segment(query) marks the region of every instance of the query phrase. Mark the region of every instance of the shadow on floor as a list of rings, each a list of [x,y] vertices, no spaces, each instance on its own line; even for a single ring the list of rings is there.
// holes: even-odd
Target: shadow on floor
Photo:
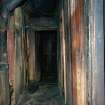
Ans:
[[[66,105],[64,103],[64,99],[62,95],[61,97],[57,84],[56,83],[54,84],[55,83],[50,84],[52,83],[48,84],[44,83],[39,83],[39,87],[38,88],[34,93],[30,93],[30,92],[26,90],[22,93],[24,94],[21,94],[19,100],[18,99],[18,104],[16,105]]]

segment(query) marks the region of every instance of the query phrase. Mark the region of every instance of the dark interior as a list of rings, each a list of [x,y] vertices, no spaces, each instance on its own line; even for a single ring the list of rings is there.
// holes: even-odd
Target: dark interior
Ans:
[[[40,69],[41,71],[41,81],[50,82],[50,83],[53,82],[57,82],[57,32],[55,31],[40,31],[38,32],[39,42],[39,46],[38,51],[39,57],[38,55]]]

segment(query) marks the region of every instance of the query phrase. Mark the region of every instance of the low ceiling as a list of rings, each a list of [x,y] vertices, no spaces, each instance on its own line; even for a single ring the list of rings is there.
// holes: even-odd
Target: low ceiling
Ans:
[[[54,15],[58,6],[58,0],[28,0],[28,2],[26,2],[24,6],[23,6],[25,11],[31,15],[35,17],[40,16],[50,16]]]

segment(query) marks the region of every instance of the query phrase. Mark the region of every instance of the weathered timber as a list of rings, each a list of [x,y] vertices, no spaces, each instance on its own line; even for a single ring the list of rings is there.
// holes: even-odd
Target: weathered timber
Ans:
[[[71,9],[71,31],[72,43],[71,41],[72,45],[71,47],[72,53],[72,75],[73,79],[72,77],[73,83],[72,85],[73,91],[72,90],[73,96],[73,105],[86,105],[86,100],[87,96],[86,91],[87,84],[85,83],[87,83],[86,79],[87,65],[87,61],[86,63],[87,59],[87,55],[86,50],[87,52],[86,45],[87,47],[86,39],[87,37],[85,33],[85,27],[84,10],[84,0],[72,0],[71,3],[71,7],[74,7],[72,8]]]
[[[28,69],[29,81],[39,81],[40,79],[40,74],[39,63],[37,57],[38,59],[38,51],[37,51],[39,47],[38,46],[39,38],[37,34],[37,32],[33,31],[35,30],[30,29],[28,30],[27,30],[26,34],[27,32],[27,42],[28,46],[27,50],[28,54]]]
[[[10,98],[9,91],[10,93],[9,89],[9,85],[8,70],[8,64],[7,60],[8,62],[7,57],[7,35],[6,30],[4,31],[5,30],[1,31],[0,29],[0,105],[9,105],[10,103]]]
[[[10,105],[10,100],[9,87],[9,82],[8,77],[9,79],[8,74],[8,65],[6,64],[0,64],[0,105]]]
[[[12,15],[8,22],[7,38],[7,50],[8,60],[8,64],[9,68],[7,69],[9,69],[8,73],[9,71],[9,76],[7,77],[9,77],[8,80],[9,78],[9,82],[11,89],[9,89],[13,92],[10,92],[10,104],[13,105],[13,100],[11,104],[11,99],[14,98],[14,103],[15,101],[14,93],[15,85],[14,87],[14,82],[15,74],[14,76],[15,67],[14,63],[15,59],[15,44],[14,29],[14,18]]]
[[[25,30],[24,28],[23,15],[21,15],[21,8],[18,8],[15,12],[15,14],[14,15],[10,17],[8,24],[7,37],[7,49],[8,55],[9,71],[9,80],[10,84],[13,89],[13,93],[11,94],[11,98],[12,102],[11,103],[12,105],[16,104],[16,102],[18,98],[15,97],[18,97],[22,90],[23,89],[25,88],[26,84],[26,70],[27,66],[26,61],[25,55],[26,57],[26,46],[25,48],[26,44]],[[19,56],[16,56],[17,55]]]
[[[8,24],[7,37],[7,51],[8,55],[9,71],[9,80],[10,84],[13,89],[13,93],[11,95],[12,100],[11,104],[13,105],[16,104],[17,101],[20,94],[25,87],[26,83],[26,68],[24,60],[25,53],[24,53],[25,48],[24,47],[25,43],[24,39],[25,35],[25,30],[23,28],[23,17],[21,8],[17,8],[14,13],[14,15],[10,17]]]
[[[62,54],[62,35],[64,30],[63,29],[63,24],[62,19],[63,17],[62,16],[64,15],[60,14],[61,16],[60,17],[61,21],[59,27],[59,35],[60,33],[59,38],[59,48],[60,46],[59,51],[60,49],[59,54],[59,59],[58,57],[59,61],[59,69],[58,67],[59,71],[59,73],[58,71],[59,75],[59,87],[62,93],[63,91],[64,93],[64,76],[63,67]],[[62,12],[62,11],[61,10],[61,12]]]
[[[14,69],[15,71],[14,66],[14,62],[15,58],[14,57],[15,45],[14,38],[15,40],[14,33],[14,18],[12,15],[11,18],[9,20],[8,24],[7,37],[7,53],[8,57],[9,71],[9,82],[12,83],[13,86],[14,76]]]
[[[88,90],[89,98],[88,96],[89,100],[88,98],[89,102],[89,105],[105,105],[105,84],[104,86],[105,81],[104,79],[105,75],[104,75],[105,73],[104,66],[105,68],[104,63],[104,30],[103,23],[104,25],[103,18],[103,0],[89,0],[89,6],[88,11],[89,21],[88,25],[89,33],[89,53],[88,51],[89,59],[89,67],[88,78],[89,80],[88,85],[89,91]]]
[[[71,105],[71,104],[76,105],[86,105],[86,97],[87,99],[86,89],[87,83],[86,78],[87,66],[86,62],[88,61],[87,56],[87,52],[86,54],[87,48],[87,37],[85,33],[85,25],[84,8],[84,0],[78,0],[80,1],[74,0],[71,1],[69,0],[65,1],[62,1],[63,5],[62,4],[60,23],[61,21],[60,28],[61,46],[61,55],[63,59],[61,59],[61,72],[63,66],[64,89],[65,99],[65,103]],[[61,80],[62,82],[62,78],[61,76]]]
[[[63,6],[63,10],[64,14],[63,12],[64,18],[64,28],[65,34],[64,32],[65,36],[64,38],[65,48],[65,61],[66,65],[65,63],[66,69],[66,77],[65,75],[66,79],[66,84],[65,82],[66,86],[66,100],[65,101],[67,105],[72,105],[73,103],[72,104],[73,99],[72,90],[72,85],[73,81],[72,76],[72,67],[71,69],[72,65],[71,67],[72,59],[71,55],[72,53],[72,46],[71,48],[72,43],[70,42],[72,42],[72,38],[71,31],[72,33],[71,28],[71,19],[70,21],[71,18],[70,13],[71,9],[70,6],[71,8],[70,4],[70,0],[66,0],[68,1],[62,1],[64,5]]]
[[[59,22],[60,34],[60,50],[59,65],[59,76],[60,80],[59,80],[61,91],[65,92],[64,93],[65,99],[65,103],[69,105],[69,104],[71,105],[72,103],[72,80],[71,76],[72,78],[71,73],[71,43],[70,36],[71,38],[70,27],[70,17],[69,19],[70,12],[69,7],[70,9],[69,5],[70,6],[69,0],[65,1],[62,1],[61,5],[60,16],[59,15],[60,21],[59,20],[60,24]]]
[[[60,63],[61,67],[61,78],[60,82],[61,80],[61,86],[63,90],[64,88],[65,100],[65,104],[67,100],[65,99],[67,99],[66,94],[67,93],[66,86],[67,86],[66,83],[66,64],[65,66],[66,62],[65,59],[66,61],[65,56],[65,36],[64,23],[64,12],[62,9],[61,13],[61,17],[62,21],[60,31],[60,35],[61,33],[60,37],[61,43],[60,42],[61,46],[61,55],[60,53],[61,57],[61,65]]]

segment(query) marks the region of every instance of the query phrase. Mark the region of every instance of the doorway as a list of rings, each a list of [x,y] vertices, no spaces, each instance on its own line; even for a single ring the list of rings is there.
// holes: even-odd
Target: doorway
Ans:
[[[38,34],[39,43],[39,47],[37,51],[38,51],[39,56],[36,56],[39,58],[37,58],[39,61],[40,68],[41,74],[41,81],[49,83],[57,83],[57,77],[58,79],[57,74],[57,32],[55,31],[41,31],[37,32]]]
[[[31,39],[29,40],[30,48],[30,54],[29,59],[31,58],[32,60],[28,60],[31,62],[29,62],[33,67],[35,63],[35,70],[33,69],[35,72],[32,72],[32,71],[29,67],[29,72],[35,73],[34,78],[35,76],[37,77],[38,76],[38,72],[40,72],[40,79],[39,81],[33,80],[35,81],[29,81],[28,87],[26,89],[20,97],[18,101],[18,105],[26,105],[27,103],[31,105],[64,105],[64,98],[60,91],[58,84],[58,78],[57,61],[57,31],[37,31],[31,33],[27,36]],[[22,101],[27,98],[25,97],[29,97],[30,98],[26,101]],[[33,61],[35,62],[32,62]]]

